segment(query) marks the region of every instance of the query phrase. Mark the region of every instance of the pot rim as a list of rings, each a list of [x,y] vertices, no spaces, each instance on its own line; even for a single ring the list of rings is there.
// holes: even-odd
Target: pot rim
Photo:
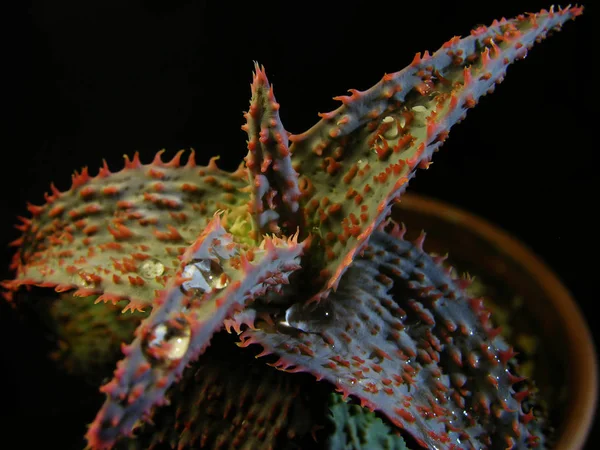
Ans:
[[[448,221],[459,223],[470,231],[488,241],[494,242],[499,250],[512,258],[537,280],[544,279],[540,286],[548,298],[549,302],[563,320],[562,322],[569,354],[569,382],[571,392],[564,421],[558,427],[555,445],[556,449],[579,449],[583,448],[592,426],[598,394],[598,365],[591,332],[574,298],[555,273],[530,249],[523,243],[499,227],[476,215],[445,202],[419,194],[407,193],[402,196],[398,207],[416,211]]]

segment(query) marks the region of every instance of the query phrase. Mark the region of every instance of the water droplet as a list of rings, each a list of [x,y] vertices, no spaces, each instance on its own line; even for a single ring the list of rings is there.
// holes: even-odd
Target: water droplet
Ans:
[[[336,379],[336,383],[338,386],[347,384],[354,385],[356,384],[356,379],[354,378],[345,378],[337,377]]]
[[[308,305],[300,303],[295,303],[285,311],[285,324],[305,332],[317,332],[324,331],[330,325],[334,318],[333,312],[331,305],[328,301],[322,301],[319,303],[315,303]]]
[[[189,280],[184,282],[181,287],[184,292],[199,295],[206,292],[211,292],[214,290],[223,290],[229,283],[230,279],[218,262],[208,259],[199,259],[193,261],[185,267],[182,274],[183,278],[188,278]]]
[[[211,264],[211,270],[207,273],[206,277],[208,284],[212,287],[210,289],[221,290],[228,286],[229,282],[229,276],[224,273],[220,265],[214,263],[219,270],[214,270]]]
[[[187,321],[182,318],[178,318],[157,324],[147,336],[143,339],[142,346],[143,352],[150,361],[156,363],[167,363],[179,360],[184,356],[189,347],[191,335],[191,330]]]
[[[150,259],[143,262],[139,268],[139,272],[142,277],[149,279],[155,278],[162,275],[164,272],[165,266],[159,261]]]

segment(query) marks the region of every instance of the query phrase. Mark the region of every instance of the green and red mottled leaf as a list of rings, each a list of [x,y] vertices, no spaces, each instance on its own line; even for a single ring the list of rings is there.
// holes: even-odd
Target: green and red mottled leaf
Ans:
[[[318,247],[314,249],[317,301],[338,285],[341,276],[367,241],[373,231],[389,213],[393,201],[401,195],[418,167],[427,168],[433,153],[443,144],[451,127],[465,117],[466,112],[475,106],[480,97],[491,91],[504,78],[507,66],[516,60],[526,56],[528,48],[545,37],[550,30],[559,28],[565,21],[580,14],[583,9],[575,7],[529,15],[493,23],[489,28],[479,27],[464,39],[454,37],[433,54],[417,54],[411,64],[402,71],[385,75],[379,83],[364,92],[352,90],[350,96],[336,97],[344,104],[334,111],[320,115],[323,119],[305,133],[290,136],[294,167],[300,175],[301,203],[304,208],[306,230],[315,230],[318,237],[313,243]]]
[[[17,272],[14,280],[3,283],[4,287],[13,291],[22,285],[34,285],[52,287],[59,291],[76,290],[74,295],[83,296],[100,294],[98,301],[131,300],[125,310],[143,309],[154,299],[156,290],[164,289],[179,267],[181,255],[191,243],[195,241],[217,209],[226,211],[225,218],[229,228],[246,241],[251,223],[246,211],[248,198],[245,168],[231,174],[217,168],[214,158],[207,167],[196,166],[193,151],[184,167],[180,163],[181,151],[168,163],[161,162],[160,151],[151,164],[141,164],[137,153],[132,161],[126,158],[125,169],[112,174],[105,165],[94,178],[89,176],[87,168],[74,175],[72,187],[67,192],[60,192],[54,188],[52,194],[46,196],[46,204],[39,206],[28,205],[33,217],[28,219],[23,218],[21,228],[23,235],[13,244],[19,246],[11,267]]]

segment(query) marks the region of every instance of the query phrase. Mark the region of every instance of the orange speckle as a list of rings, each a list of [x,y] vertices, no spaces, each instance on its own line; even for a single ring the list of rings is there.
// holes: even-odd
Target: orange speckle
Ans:
[[[106,242],[108,243],[100,244],[99,243],[99,248],[102,250],[122,250],[123,245],[117,242]]]
[[[84,208],[84,212],[87,214],[92,214],[97,213],[101,211],[101,207],[99,205],[95,204],[89,204],[91,205],[88,205]]]
[[[169,211],[169,214],[175,221],[180,222],[185,222],[187,219],[187,215],[183,212],[179,212],[179,213],[171,211]]]
[[[81,189],[80,194],[81,197],[85,199],[94,195],[95,191],[91,186],[86,186],[85,188]]]
[[[323,163],[323,169],[330,175],[334,175],[341,168],[341,164],[333,159],[332,157],[325,157]]]
[[[396,144],[393,148],[394,153],[397,153],[404,149],[410,145],[413,139],[413,136],[409,133],[400,138]]]
[[[113,195],[117,194],[119,190],[117,186],[107,186],[102,189],[102,193],[107,196]]]
[[[142,253],[132,253],[131,256],[133,259],[142,261],[150,258],[150,255]]]
[[[168,232],[163,232],[158,230],[154,230],[153,233],[159,240],[166,241],[177,241],[183,239],[179,232],[178,232],[176,228],[171,225],[167,225]]]
[[[194,192],[198,191],[198,187],[195,185],[187,183],[183,183],[181,187],[181,190],[185,192]]]
[[[357,164],[353,164],[346,174],[343,178],[343,181],[347,184],[349,184],[355,176],[358,170],[358,168]]]
[[[133,277],[134,276],[128,276],[129,283],[134,286],[142,286],[146,283],[145,282],[141,277],[137,276]]]
[[[89,236],[94,234],[98,231],[99,227],[96,225],[91,225],[89,226],[88,226],[83,229],[83,233]]]
[[[234,187],[232,184],[226,181],[227,182],[223,182],[221,186],[222,189],[227,192],[231,192],[234,191],[235,188]]]
[[[472,108],[476,106],[476,102],[472,95],[470,93],[465,99],[464,106],[467,108]]]
[[[140,225],[145,226],[150,224],[154,225],[158,223],[158,219],[155,217],[152,217],[148,218],[142,218],[138,221]]]
[[[116,206],[120,209],[129,209],[134,207],[134,206],[133,202],[129,201],[121,200],[117,202]]]
[[[107,227],[108,231],[112,234],[114,238],[118,240],[131,238],[134,234],[131,230],[124,225],[117,223],[113,225],[116,228],[111,228],[108,224]]]
[[[329,205],[328,211],[327,209],[328,214],[333,214],[338,212],[341,210],[342,206],[340,203],[335,203],[330,206]]]
[[[151,168],[147,173],[148,176],[152,178],[158,179],[162,179],[165,177],[165,173],[161,171]]]
[[[58,205],[51,209],[48,213],[49,217],[53,218],[63,213],[65,209],[65,207],[61,205]]]

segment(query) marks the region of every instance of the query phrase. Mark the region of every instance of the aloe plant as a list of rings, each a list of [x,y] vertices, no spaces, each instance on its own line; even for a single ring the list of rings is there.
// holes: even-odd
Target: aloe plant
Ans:
[[[404,240],[404,228],[389,218],[392,207],[406,189],[417,168],[426,169],[456,123],[504,78],[508,65],[525,56],[534,43],[583,11],[579,6],[498,20],[488,27],[476,27],[467,38],[451,38],[434,54],[418,54],[406,69],[386,75],[370,89],[337,98],[342,104],[303,134],[290,135],[279,120],[279,106],[264,69],[256,63],[244,129],[248,135],[248,154],[235,172],[220,170],[214,157],[207,166],[197,166],[192,150],[183,164],[183,151],[166,163],[159,152],[151,162],[143,163],[137,153],[116,173],[105,164],[94,177],[85,169],[74,174],[71,188],[63,193],[53,186],[43,205],[28,205],[30,217],[20,217],[22,236],[13,243],[17,250],[11,266],[16,276],[2,283],[9,303],[19,288],[34,285],[70,293],[72,297],[95,297],[95,303],[125,303],[122,312],[146,312],[129,343],[121,345],[122,355],[111,380],[100,388],[107,398],[86,436],[91,449],[104,449],[119,445],[169,400],[191,401],[169,389],[185,377],[186,394],[196,392],[185,367],[200,365],[213,383],[229,383],[210,358],[202,358],[214,335],[224,329],[239,335],[240,347],[262,346],[260,356],[277,355],[268,363],[283,372],[307,372],[380,414],[419,445],[428,448],[514,448],[544,446],[543,423],[526,400],[530,392],[512,388],[521,381],[512,364],[514,352],[494,327],[481,300],[466,295],[467,279],[454,277],[442,257],[427,254],[423,248],[424,234],[415,243]],[[164,429],[159,435],[173,445],[233,445],[251,448],[273,446],[277,436],[260,426],[244,434],[214,432],[210,419],[190,406],[185,425]],[[264,408],[293,409],[292,381],[265,379],[249,379],[247,389],[265,389],[262,381],[279,387],[265,394],[267,400],[235,410],[254,425],[279,421],[277,432],[290,425],[286,415],[266,414]],[[197,407],[209,388],[204,377],[197,381]],[[232,391],[222,401],[231,402]]]

